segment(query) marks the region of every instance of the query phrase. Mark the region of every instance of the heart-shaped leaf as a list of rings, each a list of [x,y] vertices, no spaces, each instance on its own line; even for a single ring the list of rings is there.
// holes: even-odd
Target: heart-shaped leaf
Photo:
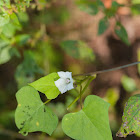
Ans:
[[[48,75],[39,79],[40,80],[36,80],[35,82],[28,84],[30,85],[36,89],[37,90],[43,93],[47,96],[48,99],[53,99],[57,97],[60,93],[60,92],[56,86],[54,82],[55,80],[59,78],[58,74],[56,73],[52,73]]]
[[[27,136],[28,132],[40,131],[48,133],[50,136],[57,126],[58,122],[58,119],[56,115],[42,102],[38,93],[33,87],[29,86],[26,86],[22,88],[16,93],[16,96],[18,104],[15,115],[15,121],[17,126],[20,130],[20,133]]]
[[[135,133],[140,134],[140,94],[136,94],[138,95],[131,96],[125,105],[125,109],[124,110],[122,119],[122,123],[121,127],[117,133],[116,136],[121,137],[127,137],[125,136],[133,134]]]
[[[62,127],[65,133],[72,138],[78,140],[112,140],[112,137],[110,129],[109,122],[108,113],[109,103],[106,102],[99,97],[94,95],[89,95],[85,100],[84,104],[84,108],[80,111],[75,113],[70,113],[64,116],[63,120],[62,121]]]

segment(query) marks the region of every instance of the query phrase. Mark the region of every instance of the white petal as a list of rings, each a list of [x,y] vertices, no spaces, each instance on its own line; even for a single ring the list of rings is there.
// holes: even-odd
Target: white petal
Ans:
[[[71,76],[70,82],[73,84],[74,81],[73,80]]]
[[[60,78],[56,81],[55,82],[56,87],[60,88],[58,87],[62,86],[66,84],[65,79],[61,78]]]
[[[67,85],[65,85],[60,87],[59,88],[59,92],[60,90],[61,94],[65,93],[68,89],[67,90]]]
[[[72,72],[67,72],[69,71],[65,72],[66,74],[66,78],[67,78],[71,79],[72,77]]]
[[[72,72],[67,72],[69,71],[65,72],[61,71],[59,72],[58,73],[59,77],[62,78],[66,79],[67,78],[72,79]]]
[[[61,78],[59,78],[56,82],[55,80],[55,84],[57,88],[58,88],[61,93],[63,93],[67,91],[67,85],[65,79]]]
[[[73,83],[69,83],[67,86],[67,90],[70,90],[74,88]]]
[[[66,76],[66,72],[61,71],[59,72],[58,73],[59,77],[64,79],[68,78]]]

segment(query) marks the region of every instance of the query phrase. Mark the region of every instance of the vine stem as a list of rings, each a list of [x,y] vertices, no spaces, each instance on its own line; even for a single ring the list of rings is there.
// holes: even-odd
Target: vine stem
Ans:
[[[45,104],[49,103],[49,102],[53,99],[48,99],[48,100],[43,103]]]
[[[96,75],[92,75],[94,76],[91,76],[84,88],[79,95],[67,108],[68,111],[70,107],[80,98],[85,91],[89,85],[96,77]]]
[[[73,75],[73,77],[82,76],[91,76],[103,73],[117,70],[125,68],[131,66],[135,65],[140,63],[140,61],[139,61],[125,65],[113,68],[99,71],[97,71],[89,73],[81,74]]]

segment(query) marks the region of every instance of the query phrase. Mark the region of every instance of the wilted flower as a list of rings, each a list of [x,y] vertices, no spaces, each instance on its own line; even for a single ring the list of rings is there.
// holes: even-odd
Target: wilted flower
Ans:
[[[56,81],[55,82],[56,87],[58,88],[61,93],[62,94],[69,90],[73,89],[74,88],[73,85],[72,72],[66,72],[60,71],[62,72],[58,72],[58,74],[60,78]]]

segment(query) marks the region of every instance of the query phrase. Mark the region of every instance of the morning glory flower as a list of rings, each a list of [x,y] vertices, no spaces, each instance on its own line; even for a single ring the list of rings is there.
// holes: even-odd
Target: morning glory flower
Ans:
[[[61,93],[62,94],[69,90],[73,89],[74,88],[73,85],[72,72],[65,72],[62,71],[58,72],[58,74],[60,78],[56,81],[55,82],[56,87],[58,88]]]

